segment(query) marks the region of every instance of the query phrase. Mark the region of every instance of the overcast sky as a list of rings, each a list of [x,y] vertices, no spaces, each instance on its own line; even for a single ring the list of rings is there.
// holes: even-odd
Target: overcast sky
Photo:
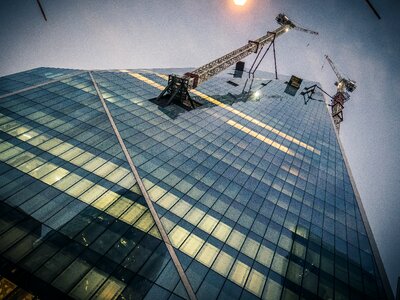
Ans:
[[[233,0],[129,0],[123,1],[41,0],[49,22],[44,21],[35,0],[0,0],[0,76],[42,66],[88,69],[145,68],[168,67],[197,67],[234,49],[278,27],[273,18],[280,12],[284,12],[300,25],[317,31],[321,34],[317,37],[293,30],[277,39],[278,72],[320,82],[327,91],[334,95],[335,75],[326,62],[323,70],[324,54],[329,55],[343,74],[357,81],[358,87],[345,107],[345,120],[341,127],[340,136],[393,289],[400,274],[400,191],[400,24],[400,0],[371,0],[383,19],[378,20],[364,0],[249,0],[245,7],[233,6]],[[261,66],[262,70],[272,71],[273,59],[267,57]]]

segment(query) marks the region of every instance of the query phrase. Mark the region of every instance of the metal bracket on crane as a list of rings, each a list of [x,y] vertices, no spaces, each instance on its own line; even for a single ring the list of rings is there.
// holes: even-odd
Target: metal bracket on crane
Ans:
[[[197,107],[201,106],[201,104],[191,98],[188,92],[189,88],[190,80],[195,81],[196,77],[189,73],[189,74],[182,77],[173,74],[169,75],[167,87],[163,90],[161,94],[156,98],[155,103],[161,106],[161,107],[165,107],[173,103],[177,104],[187,110],[195,109]]]
[[[250,40],[247,42],[250,44],[254,44],[256,45],[256,49],[254,49],[254,53],[257,53],[260,47],[260,43],[256,41]]]
[[[333,97],[329,95],[329,94],[316,84],[309,87],[305,87],[301,93],[300,93],[303,97],[305,106],[311,100],[322,102],[324,102],[324,100],[318,99],[313,98],[313,96],[316,92],[316,89],[318,89],[328,96],[329,98],[333,99]],[[307,99],[306,97],[307,94]]]
[[[258,53],[249,71],[249,79],[251,75],[252,76],[254,77],[254,74],[258,68],[264,58],[272,45],[273,49],[274,62],[275,70],[275,79],[278,79],[277,71],[276,54],[275,47],[275,43],[276,33],[274,32],[267,32],[268,35],[269,33],[272,37],[272,39],[266,50],[261,58],[258,62],[255,68],[254,67],[258,58],[262,50],[262,47],[261,49]],[[253,41],[249,41],[249,43],[251,42]],[[258,51],[258,47],[257,45],[257,49]]]

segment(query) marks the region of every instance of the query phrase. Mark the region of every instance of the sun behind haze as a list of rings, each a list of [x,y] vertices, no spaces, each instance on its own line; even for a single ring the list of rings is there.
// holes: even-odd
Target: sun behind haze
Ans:
[[[247,1],[248,0],[234,0],[234,4],[239,6],[243,6]]]

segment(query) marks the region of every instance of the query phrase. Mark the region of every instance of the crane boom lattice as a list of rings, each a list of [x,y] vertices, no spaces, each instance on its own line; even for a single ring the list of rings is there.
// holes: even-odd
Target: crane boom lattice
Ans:
[[[325,55],[326,60],[327,60],[335,74],[338,79],[339,82],[340,80],[341,82],[342,78],[339,72],[333,62],[328,55]]]

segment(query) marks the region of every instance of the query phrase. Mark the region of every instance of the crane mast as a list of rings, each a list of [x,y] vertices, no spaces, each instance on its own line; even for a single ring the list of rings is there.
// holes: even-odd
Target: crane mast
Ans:
[[[331,108],[331,112],[334,123],[338,133],[340,129],[340,124],[343,120],[343,115],[344,103],[348,101],[350,97],[349,93],[353,92],[356,88],[356,82],[352,80],[344,78],[339,72],[333,62],[328,55],[325,55],[326,60],[328,61],[338,80],[335,84],[337,88],[336,94],[332,97]]]
[[[294,28],[313,34],[317,34],[319,33],[296,26],[285,14],[279,14],[276,18],[277,23],[281,26],[272,32],[269,32],[263,36],[254,41],[250,41],[245,45],[225,55],[181,76],[171,74],[169,77],[167,86],[158,97],[156,101],[160,101],[163,98],[167,98],[164,105],[169,105],[172,101],[177,99],[181,103],[186,103],[186,106],[190,105],[194,109],[196,105],[189,95],[188,91],[196,87],[202,83],[253,53],[257,53],[265,44],[274,42],[275,38]]]

